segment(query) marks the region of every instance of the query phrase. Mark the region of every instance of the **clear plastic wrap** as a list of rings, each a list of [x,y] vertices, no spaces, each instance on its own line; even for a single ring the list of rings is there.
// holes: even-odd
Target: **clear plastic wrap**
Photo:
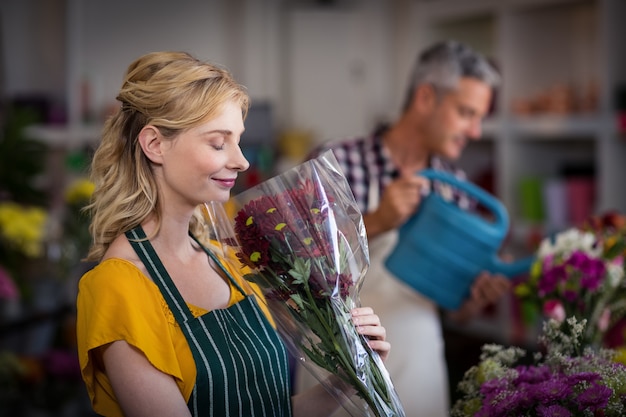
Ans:
[[[362,217],[346,180],[332,152],[329,151],[262,183],[234,197],[224,206],[214,203],[208,204],[206,213],[214,227],[212,234],[221,244],[222,254],[241,270],[246,279],[259,285],[279,331],[290,351],[353,416],[400,417],[405,415],[388,373],[379,355],[367,345],[367,340],[358,333],[351,319],[350,310],[360,305],[359,291],[369,264],[368,244]]]

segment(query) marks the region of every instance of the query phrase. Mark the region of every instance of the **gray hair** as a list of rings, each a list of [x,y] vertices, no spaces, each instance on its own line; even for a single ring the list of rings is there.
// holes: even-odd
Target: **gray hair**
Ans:
[[[455,89],[461,77],[467,77],[474,78],[485,83],[494,89],[500,84],[500,76],[498,72],[487,60],[484,56],[458,41],[445,41],[434,45],[425,50],[419,55],[411,74],[409,86],[406,95],[403,111],[407,110],[411,103],[416,89],[423,84],[431,84],[438,93]]]

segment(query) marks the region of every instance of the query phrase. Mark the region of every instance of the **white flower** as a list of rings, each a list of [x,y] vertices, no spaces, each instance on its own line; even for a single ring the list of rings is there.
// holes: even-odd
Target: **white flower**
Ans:
[[[621,285],[624,278],[624,267],[620,264],[612,262],[607,264],[607,272],[610,288],[615,288]]]
[[[543,239],[538,250],[538,254],[540,258],[552,255],[567,258],[575,251],[581,251],[593,257],[599,257],[602,252],[602,245],[596,245],[596,239],[593,233],[587,232],[583,232],[575,228],[572,228],[557,234],[555,238],[547,238]]]

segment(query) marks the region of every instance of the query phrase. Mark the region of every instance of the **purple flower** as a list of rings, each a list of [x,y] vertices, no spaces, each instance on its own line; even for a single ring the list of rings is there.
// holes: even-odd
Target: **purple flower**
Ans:
[[[543,274],[538,284],[539,295],[543,295],[548,294],[556,290],[559,283],[567,280],[567,274],[564,265],[558,265],[551,268],[544,269]]]
[[[568,410],[560,405],[555,404],[553,405],[539,405],[537,408],[537,417],[571,417],[572,413]]]
[[[509,389],[509,381],[505,378],[496,378],[484,382],[481,386],[480,389],[481,394],[488,398],[491,397],[497,397],[500,393]]]
[[[54,349],[47,352],[42,358],[45,367],[49,374],[60,379],[77,380],[81,380],[81,372],[77,354],[71,351],[67,351],[58,349]]]
[[[578,406],[580,411],[588,409],[592,411],[600,410],[605,408],[613,392],[612,389],[602,385],[594,384],[578,395]]]
[[[509,391],[507,396],[499,399],[493,406],[493,414],[489,414],[489,416],[503,416],[503,417],[517,414],[517,411],[523,409],[524,405],[527,401],[527,399],[523,392],[518,390],[512,390],[514,391]]]
[[[529,395],[536,399],[540,404],[548,404],[566,399],[571,395],[573,390],[571,385],[568,382],[566,378],[562,378],[562,376],[557,375],[553,375],[553,377],[547,380],[538,383],[529,387]]]
[[[579,297],[577,292],[572,290],[564,290],[562,295],[565,300],[570,303],[572,303],[578,300]]]
[[[566,264],[574,268],[582,273],[582,277],[580,283],[581,287],[593,291],[598,289],[605,275],[606,269],[604,262],[600,259],[590,257],[585,253],[581,251],[575,251],[566,262]]]
[[[511,415],[515,415],[515,411],[524,409],[524,404],[527,400],[523,392],[520,391],[512,387],[501,391],[496,396],[487,396],[484,400],[480,409],[475,415],[475,417],[505,417]]]
[[[515,368],[518,372],[518,376],[514,382],[516,384],[526,383],[531,384],[543,381],[550,378],[551,374],[551,371],[549,367],[545,365],[540,366],[519,366]]]
[[[18,289],[10,275],[8,271],[1,266],[0,267],[0,299],[7,299],[7,300],[19,298],[19,293]]]
[[[594,372],[580,372],[580,373],[568,375],[568,378],[571,384],[574,385],[582,382],[593,383],[597,382],[601,378],[599,374]]]

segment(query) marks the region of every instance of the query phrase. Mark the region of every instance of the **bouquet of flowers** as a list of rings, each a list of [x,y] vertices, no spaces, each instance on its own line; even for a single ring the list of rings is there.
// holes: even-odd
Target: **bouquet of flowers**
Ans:
[[[463,396],[453,405],[451,417],[497,417],[501,416],[556,417],[592,416],[615,417],[626,415],[626,366],[613,360],[614,351],[606,349],[595,350],[588,346],[583,347],[582,340],[586,321],[571,317],[562,322],[552,319],[545,321],[540,341],[545,353],[536,353],[529,363],[526,351],[517,347],[505,347],[493,344],[483,346],[479,364],[469,369],[457,388]]]
[[[405,416],[388,374],[378,354],[370,349],[364,337],[358,333],[350,317],[350,309],[359,306],[358,292],[369,263],[367,239],[361,215],[350,189],[332,152],[328,151],[317,158],[304,163],[258,185],[232,198],[228,206],[235,210],[234,221],[234,233],[239,246],[235,251],[240,263],[252,270],[245,277],[262,288],[278,329],[292,354],[333,394],[352,415]],[[330,373],[356,391],[357,397],[350,397],[325,377]]]
[[[531,269],[528,279],[515,287],[515,292],[521,301],[524,318],[528,322],[536,322],[536,318],[541,315],[561,321],[570,316],[588,320],[583,340],[585,344],[600,345],[606,332],[626,314],[626,284],[624,276],[624,249],[626,245],[624,230],[616,226],[614,214],[608,214],[599,218],[592,219],[580,228],[572,228],[558,234],[553,238],[546,238],[540,243],[536,260]]]

